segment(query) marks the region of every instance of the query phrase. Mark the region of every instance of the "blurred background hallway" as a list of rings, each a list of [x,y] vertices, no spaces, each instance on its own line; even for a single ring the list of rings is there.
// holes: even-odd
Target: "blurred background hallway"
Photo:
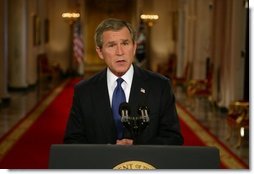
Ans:
[[[122,18],[131,22],[143,37],[139,37],[140,45],[135,63],[142,67],[162,74],[171,79],[178,103],[185,107],[199,122],[203,126],[221,141],[237,156],[249,164],[249,65],[249,13],[248,0],[1,0],[0,31],[0,89],[0,139],[37,106],[56,87],[67,79],[73,77],[88,78],[95,73],[103,69],[105,65],[97,56],[95,50],[93,36],[95,28],[102,19],[109,17]]]

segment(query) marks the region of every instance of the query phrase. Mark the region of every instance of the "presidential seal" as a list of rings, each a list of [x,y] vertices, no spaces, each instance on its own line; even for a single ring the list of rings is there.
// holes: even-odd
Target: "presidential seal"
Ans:
[[[156,169],[155,167],[145,162],[139,161],[127,161],[122,163],[121,163],[114,167],[113,169],[126,169],[141,170],[152,169]]]

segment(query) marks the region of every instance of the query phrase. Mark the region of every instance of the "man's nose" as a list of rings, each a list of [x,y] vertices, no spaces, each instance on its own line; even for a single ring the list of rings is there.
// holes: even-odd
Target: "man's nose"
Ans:
[[[123,54],[123,50],[121,45],[117,45],[116,52],[117,55],[122,55]]]

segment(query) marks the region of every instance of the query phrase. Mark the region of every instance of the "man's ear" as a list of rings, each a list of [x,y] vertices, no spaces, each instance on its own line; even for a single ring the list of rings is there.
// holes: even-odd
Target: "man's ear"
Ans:
[[[101,59],[103,60],[104,58],[102,54],[102,51],[100,47],[96,46],[96,51],[98,55],[100,58]]]

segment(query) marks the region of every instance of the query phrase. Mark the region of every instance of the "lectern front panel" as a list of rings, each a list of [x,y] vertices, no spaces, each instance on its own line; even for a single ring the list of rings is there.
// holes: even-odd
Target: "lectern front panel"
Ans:
[[[151,168],[160,169],[218,169],[220,165],[219,151],[216,147],[194,146],[166,146],[138,145],[129,146],[117,145],[92,145],[60,144],[58,145],[52,145],[50,151],[49,168],[54,169],[114,169],[147,169]]]

